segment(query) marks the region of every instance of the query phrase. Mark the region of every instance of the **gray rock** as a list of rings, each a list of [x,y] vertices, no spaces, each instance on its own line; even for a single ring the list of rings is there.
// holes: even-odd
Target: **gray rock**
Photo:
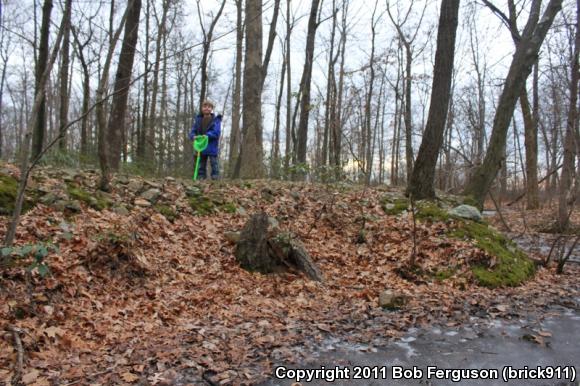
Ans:
[[[231,243],[237,243],[240,239],[240,232],[224,232],[224,236],[227,241]]]
[[[68,182],[75,182],[75,178],[76,174],[75,172],[69,170],[65,170],[62,177],[63,181]]]
[[[154,188],[148,190],[141,194],[141,198],[153,203],[157,201],[157,200],[161,194],[161,190]]]
[[[408,296],[402,293],[391,290],[384,290],[379,296],[379,306],[383,308],[390,309],[398,309],[404,306],[407,302],[409,298]]]
[[[270,229],[278,229],[279,227],[279,223],[277,219],[269,216],[268,219],[268,221]]]
[[[296,191],[292,191],[291,190],[290,195],[293,199],[298,200],[300,199],[300,193]]]
[[[69,210],[75,213],[78,213],[82,211],[82,209],[79,202],[75,200],[71,201],[66,202],[65,207],[66,210]]]
[[[141,198],[137,198],[134,203],[136,206],[143,207],[150,207],[151,205],[151,203],[147,200]]]
[[[132,180],[128,183],[127,187],[130,191],[135,193],[141,191],[143,188],[143,182],[138,180]]]
[[[53,192],[49,192],[40,198],[40,202],[45,205],[51,206],[52,205],[58,200],[61,198]]]
[[[198,197],[202,195],[202,190],[197,186],[186,186],[186,196],[189,197]]]
[[[479,222],[482,220],[482,216],[478,209],[470,205],[462,204],[448,211],[449,215],[457,217],[471,220]]]
[[[123,185],[126,185],[130,183],[130,180],[128,176],[124,175],[120,175],[116,177],[116,182]]]
[[[122,216],[128,216],[130,213],[128,209],[125,206],[121,205],[113,208],[112,209],[113,212]]]
[[[64,211],[67,204],[67,201],[60,199],[57,200],[50,205],[56,210],[59,211]]]
[[[245,208],[241,206],[238,206],[236,209],[236,213],[242,216],[248,215],[247,214],[247,212]]]
[[[161,189],[162,187],[162,185],[158,183],[152,181],[146,180],[145,183],[146,186],[152,188],[157,189]]]

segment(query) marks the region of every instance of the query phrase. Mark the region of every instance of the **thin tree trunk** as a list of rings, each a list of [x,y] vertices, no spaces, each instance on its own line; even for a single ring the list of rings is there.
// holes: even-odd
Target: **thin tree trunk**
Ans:
[[[504,155],[508,128],[518,98],[535,61],[546,34],[561,7],[562,0],[550,0],[545,12],[539,23],[534,28],[526,29],[530,32],[525,32],[516,49],[497,108],[494,120],[493,129],[485,159],[482,165],[478,167],[468,183],[464,191],[464,195],[471,195],[478,203],[483,208],[483,201],[504,161]]]
[[[203,35],[203,47],[201,65],[201,88],[199,102],[199,108],[201,112],[202,103],[206,98],[207,87],[208,73],[207,75],[208,60],[213,34],[214,29],[222,14],[226,1],[227,0],[223,0],[217,14],[213,19],[210,25],[208,32],[206,33],[202,20],[200,4],[200,0],[197,0],[197,8],[199,17],[199,21],[202,29]]]
[[[67,146],[67,139],[66,134],[64,131],[68,123],[69,98],[69,84],[70,42],[71,16],[72,0],[66,0],[64,13],[65,21],[62,47],[60,73],[60,91],[59,132],[61,139],[59,143],[59,148],[61,151],[65,151]]]
[[[526,160],[526,174],[527,207],[529,209],[535,209],[539,208],[538,170],[538,146],[537,142],[538,134],[539,109],[538,88],[538,62],[536,62],[533,72],[533,104],[531,114],[531,122],[525,125],[525,138]]]
[[[49,31],[51,13],[53,6],[52,0],[45,0],[42,9],[42,17],[39,49],[35,72],[36,83],[35,88],[35,95],[38,94],[40,87],[40,80],[45,71],[47,65],[48,57]],[[41,153],[46,135],[46,99],[45,95],[42,95],[38,112],[39,116],[35,124],[36,125],[32,135],[32,150],[31,154],[32,158],[36,158]],[[46,89],[46,85],[41,88]]]
[[[17,191],[12,217],[7,227],[4,243],[4,247],[12,247],[19,222],[25,195],[25,191],[30,173],[32,169],[29,166],[29,154],[31,150],[31,142],[34,131],[37,126],[37,122],[40,118],[40,111],[43,103],[45,92],[45,88],[51,70],[57,57],[58,49],[62,40],[65,22],[64,19],[61,23],[53,50],[49,58],[47,45],[47,55],[43,72],[37,79],[36,85],[38,89],[35,94],[34,102],[30,113],[23,145],[22,150],[22,156],[20,170],[20,179]],[[43,153],[42,148],[38,156],[32,157],[33,167]]]
[[[414,199],[435,198],[434,184],[435,172],[437,160],[443,140],[451,93],[451,87],[456,35],[458,20],[459,0],[442,0],[438,30],[433,83],[428,119],[416,163],[409,182],[408,192]]]
[[[308,136],[308,124],[310,109],[311,82],[313,62],[315,37],[318,24],[317,20],[318,10],[321,0],[312,0],[307,33],[305,53],[305,61],[300,86],[301,99],[300,102],[300,115],[298,127],[297,160],[298,163],[306,163],[306,155]],[[297,178],[303,178],[306,176],[297,176]]]
[[[242,54],[244,32],[244,28],[242,14],[242,0],[236,0],[237,17],[236,44],[235,80],[233,93],[232,112],[232,122],[231,126],[229,160],[228,164],[231,171],[234,169],[237,159],[240,155],[241,138],[240,125],[240,109],[242,77]]]
[[[574,195],[571,190],[575,172],[575,155],[576,151],[575,134],[578,127],[578,86],[580,75],[579,54],[580,56],[580,0],[576,0],[577,12],[575,39],[573,55],[571,59],[570,96],[569,108],[568,112],[566,130],[564,138],[564,152],[563,165],[558,195],[558,227],[559,231],[563,232],[569,227],[569,214],[568,195]]]

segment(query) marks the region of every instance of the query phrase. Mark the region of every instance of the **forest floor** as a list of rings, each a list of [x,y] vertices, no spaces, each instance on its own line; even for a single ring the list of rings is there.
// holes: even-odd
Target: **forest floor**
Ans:
[[[120,384],[184,385],[189,384],[256,384],[273,375],[273,363],[303,363],[315,346],[334,338],[353,344],[381,347],[413,328],[436,324],[452,327],[468,324],[472,316],[494,319],[514,319],[531,312],[542,312],[556,304],[577,309],[580,295],[579,264],[567,264],[563,275],[557,275],[553,266],[538,268],[533,278],[516,287],[485,288],[475,282],[468,265],[491,259],[471,241],[448,237],[448,230],[458,224],[451,218],[418,220],[415,232],[409,210],[390,215],[383,197],[402,197],[402,191],[384,187],[366,188],[343,184],[324,185],[268,181],[195,183],[168,178],[154,182],[128,176],[117,176],[111,195],[96,194],[97,172],[40,170],[32,180],[31,191],[42,192],[45,196],[22,217],[17,234],[17,248],[1,251],[14,258],[11,265],[0,266],[0,383],[10,384],[22,355],[22,382],[27,385]],[[299,238],[323,273],[324,281],[314,282],[297,273],[266,275],[241,270],[234,256],[235,243],[229,235],[241,229],[251,214],[263,210],[279,221],[279,226]],[[379,293],[390,288],[409,297],[402,309],[388,311],[378,306]],[[416,255],[422,274],[414,280],[403,279],[398,271],[413,252],[413,233],[417,238]],[[515,232],[522,216],[518,210],[502,213]],[[529,219],[547,219],[548,212],[526,213]],[[580,225],[580,212],[571,217],[575,226]],[[17,174],[15,168],[4,165],[4,173]],[[0,227],[0,237],[6,233],[6,216]],[[454,266],[453,272],[442,268]]]

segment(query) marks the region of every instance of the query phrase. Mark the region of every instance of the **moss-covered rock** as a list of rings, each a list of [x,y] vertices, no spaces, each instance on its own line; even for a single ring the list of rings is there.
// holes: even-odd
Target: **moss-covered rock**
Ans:
[[[477,200],[472,196],[464,196],[462,202],[463,204],[472,206],[477,208],[481,207],[480,206]]]
[[[535,266],[532,260],[510,240],[494,229],[485,224],[477,223],[469,221],[465,222],[461,221],[455,229],[450,232],[449,236],[461,239],[473,240],[476,247],[480,248],[488,255],[492,257],[488,263],[477,263],[472,266],[472,271],[475,278],[480,285],[493,288],[508,286],[518,286],[535,274]]]
[[[17,194],[18,186],[18,181],[13,177],[9,175],[0,173],[0,215],[8,215],[13,212]],[[24,213],[34,206],[36,200],[32,200],[28,197],[25,197],[22,210]]]
[[[176,218],[177,220],[178,214],[171,206],[162,204],[158,204],[153,207],[157,210],[157,211],[165,217],[168,221],[173,222],[174,222]]]
[[[234,203],[226,201],[222,198],[218,197],[211,198],[201,194],[198,195],[190,196],[188,200],[189,205],[196,215],[208,215],[217,212],[236,213],[237,207]]]
[[[215,205],[208,197],[202,196],[193,196],[195,197],[190,197],[188,201],[191,208],[194,212],[194,214],[199,215],[207,215],[213,213],[215,210]]]
[[[385,195],[380,199],[380,203],[381,207],[386,214],[395,216],[400,214],[408,209],[409,205],[409,201],[405,198],[397,198],[389,195]]]
[[[100,211],[105,209],[111,206],[111,202],[105,197],[99,193],[93,194],[85,190],[80,187],[71,184],[67,186],[67,192],[70,198],[76,200],[80,201],[85,203],[92,208]]]
[[[418,220],[439,221],[445,222],[450,218],[446,210],[438,206],[435,202],[429,201],[420,201],[415,203],[416,209],[416,217]]]

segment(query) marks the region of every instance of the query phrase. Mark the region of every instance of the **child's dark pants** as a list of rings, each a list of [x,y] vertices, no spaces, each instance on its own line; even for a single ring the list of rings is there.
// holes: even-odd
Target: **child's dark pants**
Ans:
[[[211,174],[211,179],[215,180],[219,178],[219,171],[218,156],[208,156],[202,154],[201,156],[199,169],[198,172],[198,179],[206,179],[207,159],[210,158]]]

